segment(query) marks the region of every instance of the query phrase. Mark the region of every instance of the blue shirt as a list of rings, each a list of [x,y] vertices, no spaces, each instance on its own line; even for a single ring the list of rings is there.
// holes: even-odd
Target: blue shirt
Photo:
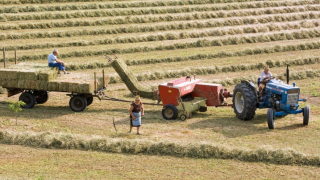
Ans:
[[[57,57],[52,53],[48,56],[48,63],[57,63],[55,61]]]

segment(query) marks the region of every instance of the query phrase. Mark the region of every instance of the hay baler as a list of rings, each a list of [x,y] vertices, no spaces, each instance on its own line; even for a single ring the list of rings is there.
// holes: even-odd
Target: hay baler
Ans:
[[[199,111],[203,112],[207,111],[207,106],[216,106],[214,107],[223,106],[229,106],[225,103],[225,99],[232,96],[227,90],[223,88],[221,84],[217,84],[203,83],[201,79],[196,79],[195,76],[187,76],[165,83],[159,85],[159,95],[161,100],[163,104],[162,115],[166,120],[172,120],[178,117],[182,120],[186,120],[186,119],[191,117],[193,112]]]

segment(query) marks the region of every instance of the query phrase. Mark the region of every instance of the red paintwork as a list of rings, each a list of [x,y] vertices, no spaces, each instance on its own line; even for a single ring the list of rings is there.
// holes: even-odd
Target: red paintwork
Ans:
[[[185,95],[192,93],[196,84],[201,83],[202,80],[201,79],[197,79],[191,78],[184,77],[159,85],[159,91],[160,97],[163,103],[163,105],[171,104],[176,106],[179,105],[179,98]]]
[[[192,94],[193,97],[202,97],[207,98],[207,100],[206,102],[207,106],[216,106],[221,105],[222,100],[219,94],[220,94],[220,90],[223,88],[221,84],[214,84],[204,83],[200,83],[196,85]]]

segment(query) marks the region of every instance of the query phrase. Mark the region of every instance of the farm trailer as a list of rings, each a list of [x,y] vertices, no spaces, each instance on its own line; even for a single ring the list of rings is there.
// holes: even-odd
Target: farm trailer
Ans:
[[[82,111],[93,102],[93,97],[98,97],[99,93],[105,89],[109,81],[109,77],[102,72],[102,76],[97,76],[95,72],[94,75],[84,74],[70,74],[57,77],[58,69],[39,65],[29,65],[22,63],[4,69],[0,69],[0,86],[7,89],[8,97],[21,93],[18,99],[26,103],[25,108],[33,108],[37,104],[42,104],[48,101],[49,95],[49,91],[62,92],[66,92],[70,97],[69,105],[72,110],[77,112]]]

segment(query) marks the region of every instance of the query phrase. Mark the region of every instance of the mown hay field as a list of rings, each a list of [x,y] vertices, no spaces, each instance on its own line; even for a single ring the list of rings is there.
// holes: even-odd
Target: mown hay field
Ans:
[[[6,94],[0,94],[0,167],[0,177],[6,179],[89,179],[93,178],[106,179],[148,178],[153,179],[210,179],[214,176],[219,179],[319,179],[320,155],[320,82],[320,20],[320,0],[181,0],[149,1],[123,0],[74,0],[70,1],[32,0],[0,0],[0,37],[1,47],[6,49],[7,66],[14,65],[14,50],[16,50],[19,62],[47,65],[47,56],[56,48],[60,50],[59,58],[63,60],[71,73],[93,74],[104,69],[111,78],[106,94],[113,97],[132,101],[133,97],[104,56],[116,54],[124,60],[137,78],[143,84],[155,86],[178,77],[195,74],[205,82],[220,83],[232,91],[235,85],[242,79],[256,80],[265,65],[269,65],[273,74],[284,79],[286,65],[290,64],[291,82],[296,82],[301,89],[301,96],[309,100],[301,106],[311,105],[311,118],[308,126],[302,126],[302,114],[290,115],[276,120],[276,130],[269,130],[267,126],[266,109],[257,110],[255,118],[250,121],[242,121],[236,118],[231,107],[210,108],[204,113],[194,113],[192,118],[185,121],[165,121],[161,115],[162,106],[146,106],[146,115],[142,121],[141,136],[127,133],[129,129],[128,116],[129,103],[95,100],[84,112],[76,113],[68,108],[69,98],[63,93],[51,92],[48,102],[23,111],[17,115],[9,110],[9,100],[18,100],[19,95],[7,98]],[[143,102],[155,103],[151,100],[143,99]],[[19,125],[14,125],[17,117]],[[0,63],[4,61],[1,54]],[[24,161],[15,157],[22,157]]]

